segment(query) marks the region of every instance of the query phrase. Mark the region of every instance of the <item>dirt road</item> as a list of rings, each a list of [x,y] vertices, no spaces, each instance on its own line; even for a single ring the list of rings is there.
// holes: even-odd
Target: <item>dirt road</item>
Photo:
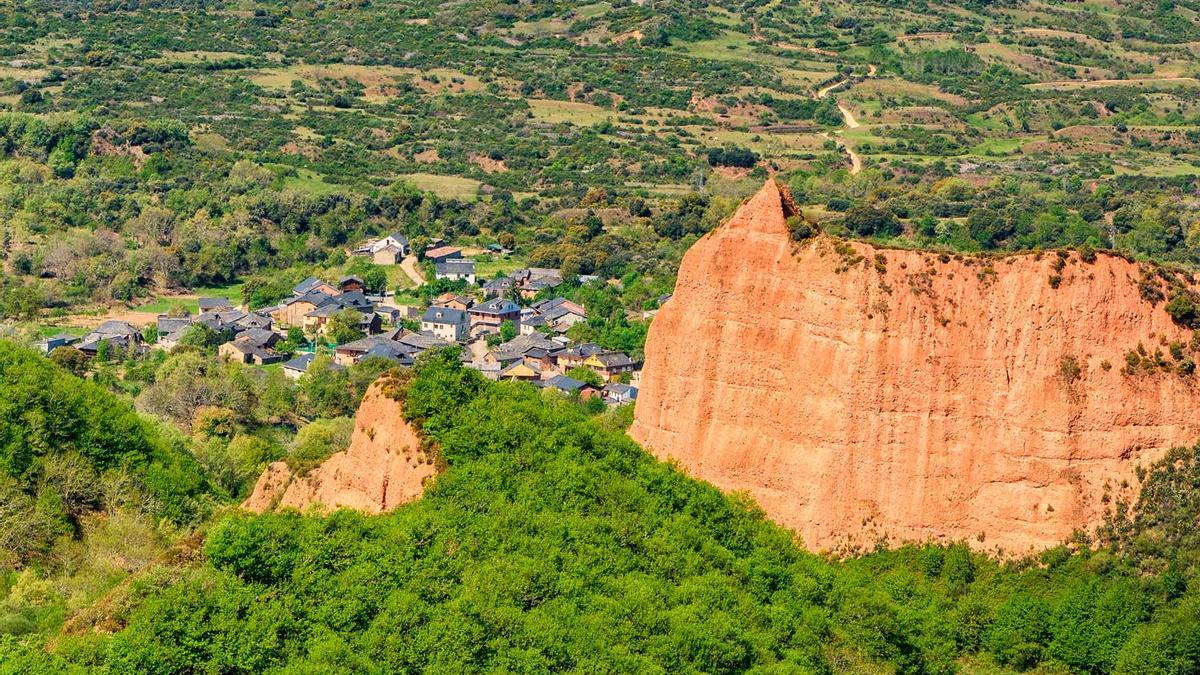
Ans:
[[[847,127],[853,129],[858,128],[861,126],[854,116],[852,112],[846,104],[842,102],[838,102],[838,108],[844,118],[844,122]]]
[[[850,171],[851,175],[857,175],[863,170],[863,161],[860,155],[853,150],[842,138],[834,136],[828,133],[822,133],[821,136],[826,139],[834,141],[841,150],[847,155],[850,162]]]
[[[424,285],[425,281],[418,266],[417,259],[415,254],[411,254],[402,259],[400,264],[403,271],[410,279],[413,283],[415,288]]]
[[[844,78],[836,81],[817,91],[815,95],[815,99],[822,100],[827,98],[832,91],[844,85],[848,81]]]
[[[818,90],[813,97],[819,100],[825,99],[835,90],[851,81],[851,78],[847,78],[843,77]],[[868,65],[868,72],[866,77],[874,77],[877,72],[877,67],[874,64]]]

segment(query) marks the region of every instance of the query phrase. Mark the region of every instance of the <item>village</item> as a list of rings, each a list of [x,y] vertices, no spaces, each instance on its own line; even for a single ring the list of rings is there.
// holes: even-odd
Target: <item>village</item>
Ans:
[[[45,354],[70,346],[90,359],[175,349],[198,332],[214,337],[217,358],[250,366],[279,367],[289,379],[300,380],[321,353],[329,354],[332,368],[345,368],[370,358],[387,360],[400,367],[411,367],[424,351],[459,345],[463,364],[493,381],[520,381],[582,399],[600,399],[613,406],[636,401],[641,365],[624,352],[605,349],[593,342],[576,343],[566,336],[571,327],[588,320],[587,308],[553,292],[565,282],[559,269],[523,268],[487,281],[477,278],[475,261],[463,255],[462,249],[437,243],[420,256],[432,267],[436,279],[462,283],[463,291],[440,294],[424,307],[396,304],[385,293],[369,295],[363,279],[353,274],[330,280],[311,276],[292,287],[291,296],[269,307],[252,310],[223,298],[200,297],[196,313],[181,311],[159,314],[151,326],[140,328],[125,320],[107,320],[83,336],[61,333],[41,339],[36,346]],[[407,236],[398,233],[360,244],[351,255],[367,257],[376,265],[400,265],[414,259]],[[495,254],[507,253],[496,246]]]

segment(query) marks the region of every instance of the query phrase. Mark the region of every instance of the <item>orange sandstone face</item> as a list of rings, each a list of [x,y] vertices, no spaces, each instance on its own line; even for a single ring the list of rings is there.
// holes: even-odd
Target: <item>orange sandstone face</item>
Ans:
[[[315,505],[328,510],[344,507],[371,513],[388,511],[420,497],[425,483],[437,473],[433,463],[423,452],[415,429],[404,419],[401,404],[387,395],[388,379],[386,375],[368,389],[356,414],[355,425],[348,450],[334,454],[318,467],[304,476],[294,476],[284,462],[273,462],[260,477],[251,496],[241,505],[248,510],[262,512],[276,507],[293,508],[304,511]]]
[[[1122,374],[1126,353],[1139,345],[1190,339],[1163,311],[1140,298],[1138,265],[1104,254],[1088,264],[1073,253],[1058,271],[1055,254],[994,259],[957,259],[926,252],[887,250],[820,237],[800,245],[789,240],[785,219],[796,208],[785,191],[769,181],[730,221],[698,242],[684,257],[672,301],[660,311],[651,327],[632,436],[661,458],[676,458],[687,471],[724,489],[747,491],[777,521],[796,530],[811,549],[841,549],[908,540],[965,540],[978,548],[1016,554],[1054,545],[1102,521],[1106,501],[1136,489],[1135,466],[1200,437],[1197,393],[1184,378],[1166,373],[1136,377]]]

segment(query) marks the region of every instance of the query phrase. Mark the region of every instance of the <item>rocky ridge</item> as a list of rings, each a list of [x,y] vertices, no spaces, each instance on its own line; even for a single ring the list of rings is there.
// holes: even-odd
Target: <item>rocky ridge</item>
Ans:
[[[660,457],[674,459],[691,474],[727,490],[745,490],[777,521],[796,530],[811,549],[848,550],[886,541],[965,540],[978,548],[1015,553],[1052,546],[1100,522],[1115,496],[1136,489],[1135,467],[1200,437],[1199,392],[1182,359],[1155,355],[1192,342],[1190,332],[1174,324],[1163,305],[1146,300],[1167,283],[1142,266],[1115,255],[1033,254],[994,259],[879,248],[820,235],[801,244],[790,239],[787,218],[800,213],[786,191],[770,181],[725,224],[698,241],[684,257],[673,299],[660,311],[651,327],[632,436]],[[1158,361],[1162,367],[1144,369],[1133,361]]]

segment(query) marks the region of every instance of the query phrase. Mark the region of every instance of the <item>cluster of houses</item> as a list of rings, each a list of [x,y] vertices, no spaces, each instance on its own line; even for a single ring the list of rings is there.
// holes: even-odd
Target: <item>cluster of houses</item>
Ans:
[[[563,283],[557,269],[524,269],[484,286],[484,299],[450,293],[439,297],[423,312],[411,307],[393,307],[365,294],[362,281],[351,276],[332,283],[310,276],[292,289],[291,297],[272,307],[249,312],[235,307],[225,298],[202,298],[196,315],[157,317],[157,347],[173,349],[193,326],[202,325],[227,339],[216,350],[222,359],[256,365],[280,363],[286,376],[299,379],[313,362],[313,354],[303,353],[289,360],[276,349],[290,328],[300,328],[308,335],[322,335],[334,316],[352,317],[365,337],[335,347],[332,367],[343,368],[372,357],[387,359],[409,367],[424,350],[455,344],[463,346],[463,363],[493,380],[517,380],[586,397],[602,397],[610,403],[626,403],[636,399],[639,364],[624,353],[606,350],[594,344],[575,344],[565,335],[572,326],[587,320],[586,308],[563,297],[541,300],[524,307],[509,298],[531,290],[533,295]],[[39,345],[47,354],[60,346],[74,346],[92,358],[102,349],[141,352],[150,348],[140,330],[125,321],[108,321],[81,338],[63,334],[43,339]],[[579,366],[595,371],[603,385],[597,387],[566,375]],[[419,323],[419,330],[409,330],[401,325],[405,318]],[[401,248],[393,235],[382,249]],[[509,323],[508,341],[497,342]]]
[[[556,269],[531,267],[479,284],[487,298],[505,297],[516,294],[526,299],[532,299],[545,290],[551,290],[563,284],[563,278],[560,271]],[[479,283],[476,273],[476,264],[474,260],[464,257],[461,249],[455,247],[443,246],[426,251],[424,258],[434,264],[435,278],[452,281],[462,280],[471,285]],[[595,277],[582,277],[581,281],[585,282]]]
[[[448,294],[438,297],[421,316],[421,328],[448,341],[468,343],[477,338],[499,333],[502,326],[509,321],[520,335],[545,334],[564,335],[570,327],[586,320],[586,310],[581,306],[562,297],[539,301],[523,308],[509,298],[497,297],[478,303],[471,296]]]

